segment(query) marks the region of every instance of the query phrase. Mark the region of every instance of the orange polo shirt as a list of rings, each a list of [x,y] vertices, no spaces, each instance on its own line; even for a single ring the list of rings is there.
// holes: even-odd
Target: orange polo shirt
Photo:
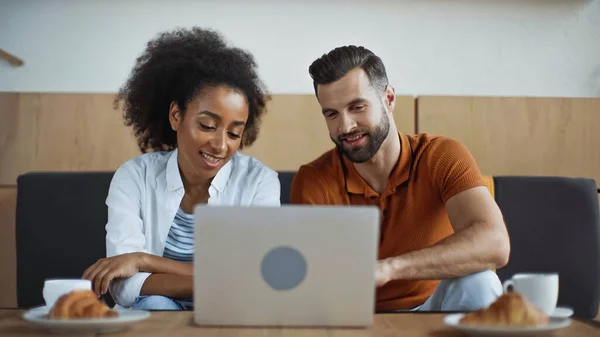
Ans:
[[[400,158],[392,172],[384,192],[380,194],[373,190],[358,173],[351,162],[336,149],[330,150],[311,163],[301,166],[294,178],[291,190],[291,204],[337,205],[377,205],[381,211],[381,236],[378,255],[380,259],[396,256],[412,251],[432,246],[453,233],[444,205],[448,199],[460,192],[478,186],[485,186],[480,170],[470,152],[461,144],[452,138],[432,136],[427,134],[407,135],[400,133],[401,147]],[[410,309],[422,304],[433,294],[439,280],[399,280],[390,282],[377,290],[377,300],[376,309],[380,311]]]

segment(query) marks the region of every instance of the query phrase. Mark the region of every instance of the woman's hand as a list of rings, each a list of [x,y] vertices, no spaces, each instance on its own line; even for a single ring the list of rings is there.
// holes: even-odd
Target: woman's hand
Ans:
[[[116,278],[128,278],[140,271],[140,265],[143,257],[143,253],[139,253],[129,253],[107,258],[103,258],[99,260],[94,264],[85,270],[82,276],[83,279],[91,280],[94,292],[99,296],[106,293],[110,281]]]

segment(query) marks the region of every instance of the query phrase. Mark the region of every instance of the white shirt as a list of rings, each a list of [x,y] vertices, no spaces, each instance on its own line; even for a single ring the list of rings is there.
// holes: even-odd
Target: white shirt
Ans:
[[[108,208],[108,222],[106,226],[106,245],[107,257],[133,252],[143,252],[162,256],[169,230],[184,195],[184,189],[177,162],[177,150],[143,154],[128,161],[117,170],[112,179],[106,201]],[[210,185],[208,205],[257,205],[278,207],[280,203],[280,184],[277,172],[267,167],[255,158],[236,152],[229,162],[220,169]],[[145,272],[140,272],[130,278],[114,280],[110,283],[110,291],[115,302],[121,306],[130,307],[139,295],[142,285],[150,274]]]

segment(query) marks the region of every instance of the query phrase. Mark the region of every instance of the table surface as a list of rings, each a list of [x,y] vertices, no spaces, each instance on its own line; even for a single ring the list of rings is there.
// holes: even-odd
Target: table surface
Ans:
[[[128,336],[206,336],[233,337],[237,336],[250,337],[256,336],[267,337],[283,336],[288,337],[321,336],[332,337],[341,336],[366,337],[383,336],[388,337],[403,336],[431,336],[435,337],[450,336],[465,336],[464,334],[444,325],[443,320],[445,314],[417,313],[376,314],[372,326],[362,329],[324,329],[302,328],[298,329],[286,328],[207,328],[194,325],[192,312],[176,312],[158,311],[152,313],[148,319],[135,323],[131,327],[119,332],[101,335],[109,337]],[[50,333],[38,328],[32,327],[20,317],[26,311],[11,309],[0,309],[0,336],[5,337],[51,335]],[[574,319],[569,327],[555,331],[551,336],[600,336],[600,328],[598,323],[581,321]]]

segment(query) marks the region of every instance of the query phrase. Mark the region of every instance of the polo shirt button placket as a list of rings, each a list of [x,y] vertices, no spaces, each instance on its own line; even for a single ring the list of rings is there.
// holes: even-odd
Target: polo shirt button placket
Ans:
[[[382,222],[382,228],[383,228],[387,227],[387,223],[389,218],[389,214],[387,205],[385,203],[385,198],[382,198],[380,197],[378,202],[381,213],[382,219],[381,224]]]

